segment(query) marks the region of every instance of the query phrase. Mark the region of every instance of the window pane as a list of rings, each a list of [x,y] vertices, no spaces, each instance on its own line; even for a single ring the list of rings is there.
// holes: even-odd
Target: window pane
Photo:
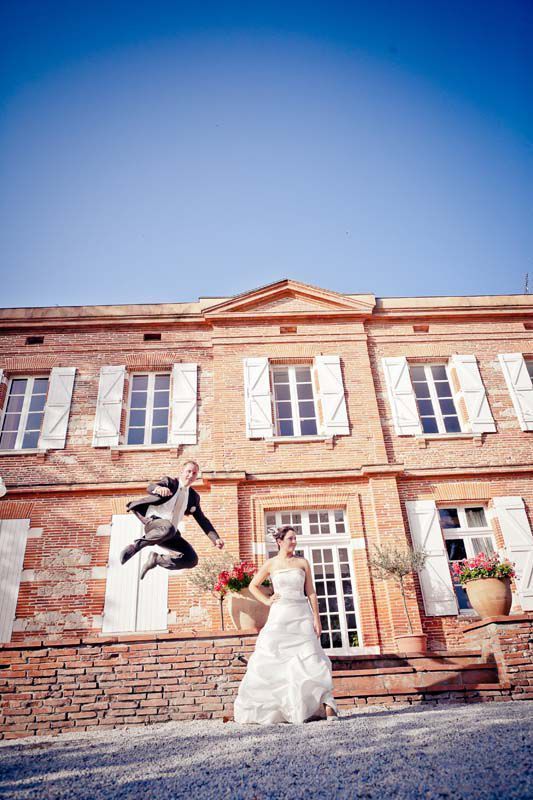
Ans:
[[[165,427],[158,428],[152,428],[152,435],[151,439],[153,444],[162,444],[167,442],[168,434],[168,429]]]
[[[452,528],[456,528],[460,527],[459,516],[456,508],[439,508],[439,514],[441,527],[445,529]]]
[[[39,378],[34,380],[33,390],[33,394],[46,394],[48,389],[48,378]]]
[[[6,414],[4,418],[3,427],[3,431],[17,431],[19,426],[20,416],[19,414]]]
[[[276,400],[290,400],[290,388],[288,384],[275,384],[275,394]]]
[[[310,383],[311,381],[311,375],[309,366],[304,368],[298,368],[295,370],[296,380],[297,382]]]
[[[342,646],[342,636],[340,632],[333,632],[331,635],[332,643],[332,647],[335,648],[341,648]]]
[[[15,447],[17,433],[4,432],[0,437],[0,449],[14,449]]]
[[[131,399],[131,408],[146,408],[147,396],[145,392],[132,392]]]
[[[348,561],[348,552],[346,548],[339,548],[338,555],[339,553],[339,558],[341,562],[344,562]]]
[[[354,600],[352,596],[347,594],[344,598],[344,600],[345,608],[347,612],[354,611]]]
[[[439,380],[447,381],[447,377],[446,370],[444,365],[437,365],[431,367],[432,374],[435,381],[441,381]]]
[[[30,404],[29,411],[41,411],[44,409],[46,401],[46,394],[41,394],[39,395],[33,395],[31,399]]]
[[[355,629],[356,627],[356,618],[355,614],[351,613],[346,615],[347,627],[350,629]]]
[[[435,383],[436,392],[439,397],[450,397],[452,396],[449,384],[447,381],[440,381]]]
[[[278,420],[279,419],[292,419],[291,406],[290,402],[276,402]]]
[[[169,415],[168,409],[155,409],[153,415],[153,426],[167,426],[168,422],[168,413]]]
[[[305,384],[299,383],[301,384],[297,384],[297,395],[299,400],[313,399],[313,390],[311,384]]]
[[[429,417],[422,417],[422,425],[424,433],[438,433],[438,429],[437,424],[435,418]]]
[[[312,420],[305,420],[301,422],[301,431],[302,435],[317,435],[317,427],[316,422],[313,418]]]
[[[128,444],[144,444],[144,428],[131,428],[128,432]]]
[[[288,369],[276,369],[274,372],[274,379],[275,383],[289,383],[288,373]]]
[[[301,418],[314,418],[315,414],[314,403],[311,401],[300,401],[298,405],[299,405],[299,413]]]
[[[426,381],[425,375],[425,371],[424,367],[418,366],[410,366],[410,373],[412,381]]]
[[[486,527],[487,523],[484,509],[482,506],[477,508],[469,508],[465,509],[465,513],[468,527]]]
[[[456,415],[456,410],[455,405],[452,399],[446,399],[440,398],[439,401],[440,408],[443,415]]]
[[[24,400],[24,395],[10,395],[6,408],[6,412],[20,412],[22,408]]]
[[[132,410],[130,413],[129,423],[130,427],[138,427],[140,426],[144,428],[145,424],[146,410]]]
[[[338,601],[336,597],[331,596],[328,601],[329,607],[329,611],[331,612],[338,613]]]
[[[279,425],[280,431],[280,436],[293,436],[294,434],[293,429],[293,425],[292,421],[285,420],[287,421],[280,421]]]
[[[11,384],[10,394],[14,394],[23,395],[25,392],[27,383],[27,379],[14,379]]]
[[[424,382],[414,383],[413,385],[416,397],[419,399],[424,398],[429,398],[430,394],[428,384]]]
[[[476,555],[482,552],[488,555],[494,554],[495,550],[491,537],[472,537],[472,545],[475,555]]]
[[[432,400],[428,399],[418,400],[417,404],[419,412],[421,416],[433,416],[434,413]]]
[[[170,385],[170,375],[155,375],[155,390],[168,390]]]
[[[465,559],[467,557],[464,543],[464,539],[446,539],[446,542],[445,542],[448,555],[450,561],[457,561]]]
[[[320,640],[322,648],[326,649],[330,649],[331,645],[331,641],[329,633],[327,633],[323,632],[321,635]]]
[[[25,434],[23,440],[22,448],[36,448],[38,444],[39,435],[39,431],[34,431]]]
[[[445,417],[444,419],[445,431],[451,433],[460,432],[461,430],[458,418],[456,417]]]
[[[158,391],[154,393],[154,408],[169,408],[169,391]]]
[[[454,587],[458,603],[459,610],[465,610],[473,608],[469,602],[467,594],[464,588],[460,584],[456,584]]]
[[[140,376],[142,375],[134,375],[132,379],[132,391],[146,391],[148,387],[148,376],[146,375]]]
[[[42,414],[40,413],[32,413],[28,415],[26,426],[26,431],[35,430],[39,431],[41,426]]]

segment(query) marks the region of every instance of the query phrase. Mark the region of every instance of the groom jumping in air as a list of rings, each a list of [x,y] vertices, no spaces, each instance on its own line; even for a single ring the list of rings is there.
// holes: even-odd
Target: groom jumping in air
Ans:
[[[203,531],[217,548],[222,549],[224,544],[211,523],[201,510],[199,494],[190,487],[199,474],[199,465],[194,461],[185,461],[179,478],[164,477],[158,482],[148,486],[149,495],[127,503],[127,509],[135,514],[144,526],[144,534],[123,550],[120,556],[121,563],[124,564],[144,547],[158,545],[172,552],[171,556],[152,552],[143,566],[140,575],[141,581],[148,571],[158,566],[171,570],[192,569],[198,564],[198,557],[193,547],[182,536],[179,528],[184,516],[192,515]]]

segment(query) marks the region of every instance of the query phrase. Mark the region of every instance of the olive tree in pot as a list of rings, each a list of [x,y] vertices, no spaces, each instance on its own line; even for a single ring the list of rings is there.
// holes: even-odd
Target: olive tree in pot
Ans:
[[[406,653],[418,653],[426,651],[427,641],[427,636],[421,632],[415,634],[409,614],[406,598],[407,589],[405,581],[407,576],[422,569],[428,555],[423,550],[415,550],[409,547],[402,549],[375,546],[374,551],[370,559],[370,563],[374,577],[380,580],[395,580],[399,585],[409,630],[409,634],[395,636],[398,651]]]

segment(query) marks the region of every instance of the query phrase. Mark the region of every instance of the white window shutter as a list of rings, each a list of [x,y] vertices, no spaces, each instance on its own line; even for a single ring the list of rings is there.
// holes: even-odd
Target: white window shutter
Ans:
[[[197,444],[197,408],[198,404],[197,393],[197,363],[175,363],[172,370],[172,416],[169,440],[170,444]]]
[[[315,357],[314,364],[318,381],[323,417],[323,433],[330,435],[349,435],[350,431],[348,421],[346,402],[339,355],[322,355]]]
[[[138,581],[138,593],[136,631],[161,631],[167,629],[168,609],[168,584],[169,570],[158,566],[148,572],[143,581]],[[139,560],[139,571],[153,551],[169,554],[169,552],[157,547],[148,547],[141,550],[139,556],[133,556]]]
[[[56,367],[51,370],[50,379],[41,432],[38,447],[44,449],[63,449],[65,446],[76,368],[72,367]]]
[[[272,402],[271,397],[269,362],[267,357],[244,358],[245,405],[246,415],[246,433],[248,438],[269,438],[273,436]]]
[[[395,430],[398,435],[415,435],[423,433],[418,411],[415,395],[411,380],[407,358],[402,357],[385,357],[382,361]]]
[[[493,501],[504,540],[508,558],[515,566],[517,592],[521,607],[525,611],[533,610],[533,537],[522,498],[518,496],[495,497]]]
[[[100,447],[115,446],[119,444],[121,416],[122,411],[125,375],[125,366],[105,366],[101,367],[93,441],[93,447]]]
[[[25,552],[27,536],[30,525],[30,519],[21,519],[17,520],[0,520],[0,642],[6,643],[10,641],[16,612],[20,581]]]
[[[414,550],[424,550],[428,557],[423,568],[419,573],[419,577],[424,601],[425,611],[428,616],[454,615],[459,613],[448,561],[447,553],[440,525],[437,507],[434,501],[406,501],[406,507]]]
[[[520,425],[521,429],[525,431],[533,430],[533,383],[530,376],[522,353],[510,353],[506,354],[499,354],[499,359]]]
[[[460,355],[454,354],[450,360],[450,364],[456,371],[468,414],[470,430],[474,433],[491,432],[496,432],[496,428],[479,370],[475,355]]]

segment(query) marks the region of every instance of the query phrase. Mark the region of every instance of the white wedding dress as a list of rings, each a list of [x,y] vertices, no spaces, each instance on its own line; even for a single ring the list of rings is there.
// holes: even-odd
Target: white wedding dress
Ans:
[[[331,661],[324,652],[313,628],[313,615],[307,598],[304,593],[305,573],[301,568],[289,568],[275,571],[272,577],[274,591],[280,598],[271,606],[267,622],[258,637],[255,650],[249,660],[247,671],[240,685],[234,708],[234,718],[237,723],[273,724],[282,722],[302,723],[311,716],[324,716],[323,703],[337,709],[332,692]]]

